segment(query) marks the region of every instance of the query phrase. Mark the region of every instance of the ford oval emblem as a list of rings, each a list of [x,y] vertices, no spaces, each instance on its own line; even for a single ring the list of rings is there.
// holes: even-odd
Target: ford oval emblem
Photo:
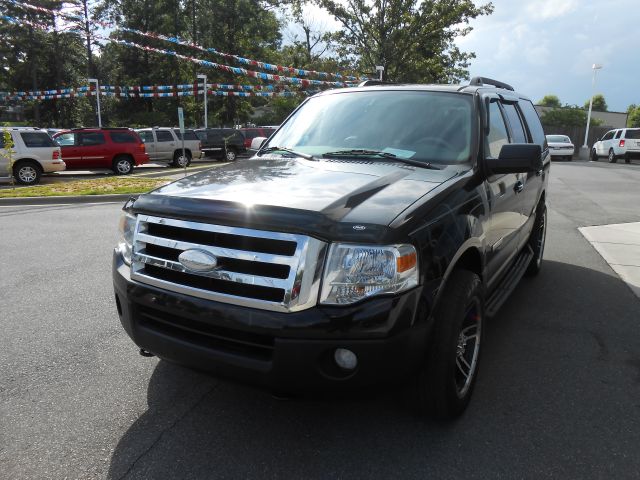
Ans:
[[[218,260],[215,256],[204,250],[191,249],[183,252],[179,255],[178,259],[180,263],[189,270],[196,272],[207,272],[215,270],[218,264]]]
[[[362,231],[366,229],[366,226],[362,225],[355,225],[354,224],[353,229],[357,231]]]

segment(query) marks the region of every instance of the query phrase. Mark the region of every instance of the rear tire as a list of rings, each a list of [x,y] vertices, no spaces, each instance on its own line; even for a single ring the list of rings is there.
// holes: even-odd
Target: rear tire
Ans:
[[[631,161],[630,155],[626,154],[624,159],[625,161],[625,163],[629,164]]]
[[[191,154],[187,151],[185,151],[184,158],[181,150],[174,152],[174,157],[172,162],[169,166],[176,168],[183,168],[188,167],[191,163]]]
[[[609,150],[608,159],[609,163],[615,163],[617,162],[617,158],[612,148]]]
[[[598,161],[598,157],[595,149],[592,149],[591,154],[591,161],[597,162]]]
[[[41,166],[35,161],[28,160],[16,163],[13,168],[13,175],[17,183],[23,185],[35,185],[39,183],[41,176],[43,172]]]
[[[536,276],[541,270],[546,238],[547,226],[548,222],[547,217],[547,208],[545,203],[541,203],[536,210],[536,216],[531,234],[528,243],[534,254],[524,275],[531,277]]]
[[[133,161],[128,156],[120,155],[113,160],[113,164],[112,169],[116,175],[127,175],[132,173],[134,166]]]
[[[435,322],[432,334],[431,343],[422,368],[418,375],[416,396],[420,413],[437,420],[451,420],[461,415],[465,410],[470,400],[477,376],[483,330],[484,306],[482,283],[478,275],[467,270],[460,269],[454,271],[448,281],[439,304],[434,313]]]

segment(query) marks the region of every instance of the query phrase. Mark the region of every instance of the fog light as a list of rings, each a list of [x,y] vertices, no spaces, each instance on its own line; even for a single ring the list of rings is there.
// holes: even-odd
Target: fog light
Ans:
[[[354,352],[347,349],[341,348],[337,348],[334,353],[334,359],[337,365],[341,368],[347,370],[354,370],[356,367],[358,362],[357,357]]]

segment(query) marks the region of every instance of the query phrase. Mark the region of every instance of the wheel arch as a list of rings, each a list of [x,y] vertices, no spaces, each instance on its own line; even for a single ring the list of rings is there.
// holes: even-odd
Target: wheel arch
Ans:
[[[36,159],[29,157],[24,157],[13,161],[13,168],[15,168],[20,165],[24,163],[33,163],[42,171],[40,172],[44,172],[44,168],[42,164]]]

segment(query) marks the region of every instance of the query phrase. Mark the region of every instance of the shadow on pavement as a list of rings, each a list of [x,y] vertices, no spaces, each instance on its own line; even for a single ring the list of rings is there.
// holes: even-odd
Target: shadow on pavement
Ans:
[[[123,434],[111,458],[109,478],[383,478],[498,478],[587,478],[619,475],[629,478],[640,475],[640,456],[636,455],[640,439],[640,337],[637,332],[640,303],[615,275],[548,260],[538,278],[523,280],[496,318],[488,323],[480,374],[473,401],[464,417],[448,426],[435,425],[415,417],[408,407],[406,392],[384,391],[350,398],[283,401],[272,398],[267,392],[219,380],[160,361],[149,381],[147,392],[148,410]]]

